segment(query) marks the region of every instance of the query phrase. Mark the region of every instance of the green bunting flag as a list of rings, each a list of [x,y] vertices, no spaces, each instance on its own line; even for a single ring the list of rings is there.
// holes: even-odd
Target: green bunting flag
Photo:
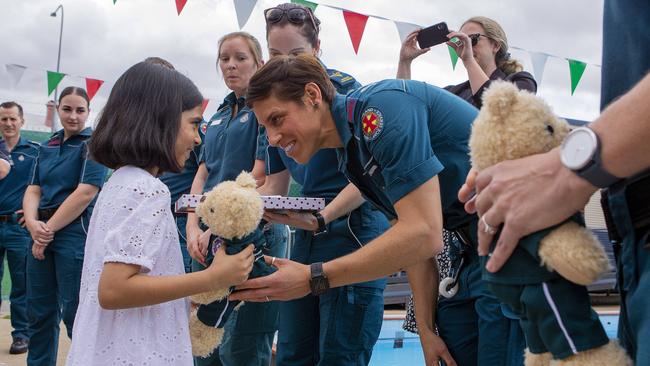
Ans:
[[[302,5],[311,9],[313,13],[318,5],[318,4],[309,1],[303,0],[292,0],[291,3]]]
[[[51,94],[53,90],[55,90],[58,85],[64,77],[67,74],[50,71],[47,71],[48,91],[48,96]]]
[[[456,52],[452,47],[448,45],[448,48],[452,64],[452,69],[455,70],[455,67],[457,63],[458,57],[458,56]]]
[[[569,63],[570,70],[571,86],[571,95],[573,95],[576,88],[586,68],[586,63],[576,60],[571,59],[567,59]]]
[[[113,4],[115,4],[117,0],[113,0]]]

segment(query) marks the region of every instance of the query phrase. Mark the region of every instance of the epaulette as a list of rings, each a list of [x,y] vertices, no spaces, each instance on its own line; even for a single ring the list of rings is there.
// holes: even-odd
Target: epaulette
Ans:
[[[331,81],[339,86],[345,86],[353,84],[356,82],[356,79],[350,75],[334,69],[327,69],[327,72],[329,77]]]

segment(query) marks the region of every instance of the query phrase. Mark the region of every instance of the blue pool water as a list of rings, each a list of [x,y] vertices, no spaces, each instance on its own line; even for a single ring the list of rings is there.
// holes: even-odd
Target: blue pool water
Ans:
[[[373,350],[370,366],[415,366],[424,365],[424,358],[421,350],[418,335],[402,330],[403,320],[384,320],[379,338]],[[618,315],[601,315],[600,319],[606,331],[607,335],[611,338],[616,338],[618,323]],[[398,340],[396,343],[396,339],[402,338],[401,347]]]

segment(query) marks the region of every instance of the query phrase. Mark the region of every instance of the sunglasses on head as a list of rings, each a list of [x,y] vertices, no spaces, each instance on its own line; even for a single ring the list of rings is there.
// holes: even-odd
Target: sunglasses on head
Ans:
[[[264,14],[267,24],[273,24],[281,21],[286,14],[286,16],[288,21],[294,24],[299,25],[304,24],[307,19],[309,19],[314,29],[318,29],[314,18],[310,10],[304,8],[296,7],[297,8],[283,9],[278,7],[275,7],[264,10]]]
[[[489,38],[488,36],[478,33],[474,33],[467,36],[471,39],[471,44],[472,46],[476,46],[481,37]]]

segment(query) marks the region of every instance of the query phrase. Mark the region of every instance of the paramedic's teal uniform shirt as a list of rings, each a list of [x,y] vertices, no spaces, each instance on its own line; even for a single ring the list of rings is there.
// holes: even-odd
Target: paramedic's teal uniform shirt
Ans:
[[[101,188],[107,175],[107,168],[88,158],[87,141],[93,132],[89,126],[78,134],[69,138],[63,143],[64,130],[58,131],[45,143],[40,148],[38,162],[31,184],[41,186],[41,199],[39,205],[39,209],[57,208],[77,187],[79,183],[89,184]],[[92,203],[88,208],[92,208]]]
[[[251,172],[256,159],[264,160],[262,153],[263,149],[258,143],[265,145],[266,139],[260,139],[260,128],[254,113],[246,105],[244,97],[238,99],[232,91],[226,98],[208,124],[201,162],[205,163],[209,173],[204,188],[204,192],[208,191],[220,182],[227,180],[234,180],[243,171]],[[236,115],[232,116],[234,105],[238,105],[238,111]]]
[[[39,148],[39,144],[25,139],[21,137],[16,145],[10,153],[12,166],[10,172],[4,179],[0,180],[0,192],[3,192],[0,196],[0,215],[9,215],[13,214],[18,210],[22,209],[22,203],[24,194],[35,166]]]
[[[461,99],[441,89],[422,82],[407,80],[384,80],[359,89],[346,96],[336,94],[332,107],[333,116],[344,147],[339,150],[339,168],[362,192],[364,196],[384,212],[389,219],[396,219],[394,204],[406,195],[437,175],[440,183],[441,199],[446,228],[453,228],[470,221],[472,216],[466,213],[456,197],[470,168],[468,144],[472,123],[477,114],[477,110]]]

